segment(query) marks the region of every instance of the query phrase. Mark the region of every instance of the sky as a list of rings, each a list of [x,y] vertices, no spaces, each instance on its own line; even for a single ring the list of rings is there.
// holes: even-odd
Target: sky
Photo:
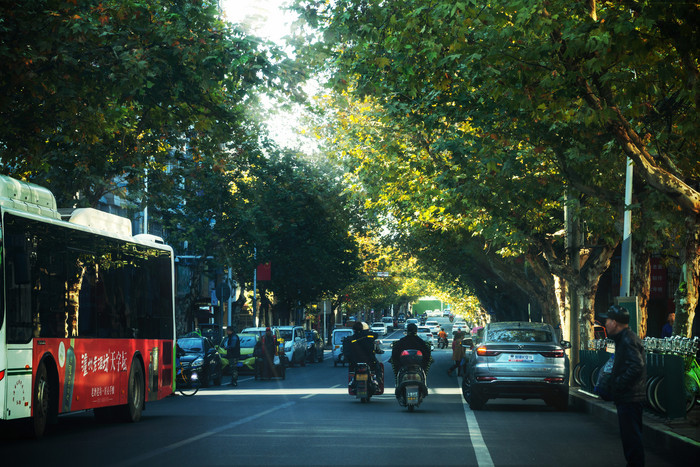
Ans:
[[[290,0],[219,0],[225,20],[243,25],[245,30],[259,37],[268,39],[279,45],[284,46],[284,36],[289,35],[291,31],[291,24],[296,19],[293,13],[283,10],[283,6]],[[267,124],[271,136],[279,145],[295,149],[301,149],[307,152],[313,152],[315,148],[315,142],[300,134],[298,116],[302,111],[298,106],[296,112],[276,112],[272,110],[273,104],[268,102],[264,113],[268,115]]]
[[[246,25],[252,32],[261,37],[269,39],[279,44],[283,43],[283,37],[290,33],[290,25],[294,18],[292,13],[284,11],[281,7],[289,0],[221,0],[220,4],[227,20]]]

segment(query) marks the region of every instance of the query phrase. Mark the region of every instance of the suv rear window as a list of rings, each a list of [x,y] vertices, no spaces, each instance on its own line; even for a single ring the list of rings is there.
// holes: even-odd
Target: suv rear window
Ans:
[[[548,330],[540,329],[499,329],[497,330],[489,330],[487,338],[487,341],[492,342],[536,342],[541,343],[553,341],[553,336]]]

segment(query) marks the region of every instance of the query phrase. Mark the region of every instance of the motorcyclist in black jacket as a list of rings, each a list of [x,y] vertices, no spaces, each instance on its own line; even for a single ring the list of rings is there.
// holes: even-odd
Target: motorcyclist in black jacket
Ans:
[[[365,329],[365,323],[358,321],[353,324],[354,334],[343,339],[343,352],[345,360],[349,363],[349,371],[354,374],[357,363],[367,363],[375,375],[377,374],[377,360],[375,354],[375,337],[373,333],[369,332],[369,326]],[[350,384],[354,385],[354,379]]]
[[[400,360],[401,353],[405,350],[413,349],[422,351],[423,359],[421,366],[427,375],[431,360],[431,350],[427,343],[417,335],[417,325],[413,323],[409,323],[406,328],[407,330],[407,335],[397,341],[393,344],[391,360],[392,367],[394,371],[395,377],[397,376],[401,365]]]
[[[617,305],[612,305],[607,313],[601,316],[605,321],[606,332],[615,341],[615,351],[610,388],[613,400],[616,404],[624,453],[627,461],[627,465],[644,465],[644,450],[642,440],[642,412],[646,386],[646,363],[644,347],[638,336],[629,329],[630,314],[627,310]]]

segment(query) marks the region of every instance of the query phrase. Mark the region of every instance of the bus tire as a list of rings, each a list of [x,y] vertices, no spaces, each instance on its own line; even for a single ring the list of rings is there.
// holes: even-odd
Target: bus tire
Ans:
[[[35,438],[40,439],[46,433],[49,423],[57,418],[57,409],[58,405],[57,394],[57,387],[54,387],[55,381],[51,379],[48,373],[45,361],[42,361],[37,370],[33,391],[32,424],[32,431]]]
[[[144,406],[145,390],[145,384],[144,373],[139,360],[135,358],[132,362],[128,380],[127,395],[127,403],[122,407],[124,420],[128,422],[137,422],[141,419],[142,411]]]

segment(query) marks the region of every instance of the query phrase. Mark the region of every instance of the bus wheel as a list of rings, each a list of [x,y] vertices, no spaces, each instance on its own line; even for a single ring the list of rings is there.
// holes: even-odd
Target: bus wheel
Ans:
[[[49,420],[51,417],[51,412],[55,409],[51,395],[52,390],[51,385],[51,380],[49,379],[47,370],[44,362],[41,362],[37,370],[33,393],[33,415],[32,419],[33,431],[34,436],[38,439],[45,434]]]
[[[132,363],[128,381],[128,398],[127,403],[124,407],[124,417],[127,422],[138,422],[141,418],[144,401],[145,390],[144,387],[144,375],[139,361],[135,359]]]

